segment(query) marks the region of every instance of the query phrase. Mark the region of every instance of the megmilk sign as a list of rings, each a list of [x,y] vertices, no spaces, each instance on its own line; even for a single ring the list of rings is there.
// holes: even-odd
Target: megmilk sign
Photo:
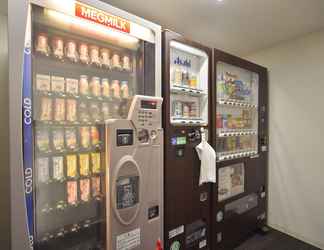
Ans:
[[[130,24],[131,23],[126,20],[121,18],[104,12],[91,7],[80,3],[75,3],[75,15],[78,17],[106,26],[113,29],[127,33],[130,33]]]

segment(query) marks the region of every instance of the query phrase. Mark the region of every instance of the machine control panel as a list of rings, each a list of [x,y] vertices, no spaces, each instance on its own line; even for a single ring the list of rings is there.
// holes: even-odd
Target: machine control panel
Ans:
[[[151,130],[152,129],[160,129],[161,127],[161,113],[162,103],[163,99],[159,97],[153,97],[137,95],[134,98],[130,108],[128,119],[132,121],[137,129],[144,128]]]

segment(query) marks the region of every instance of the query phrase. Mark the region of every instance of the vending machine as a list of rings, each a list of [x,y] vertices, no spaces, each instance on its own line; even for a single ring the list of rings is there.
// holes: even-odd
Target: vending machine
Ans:
[[[14,0],[9,2],[10,76],[11,200],[12,250],[37,249],[41,250],[62,249],[94,250],[99,249],[119,250],[130,249],[153,249],[162,237],[163,208],[162,201],[162,159],[158,165],[148,161],[145,155],[154,156],[158,159],[163,158],[163,148],[161,122],[161,27],[97,0],[66,0],[62,2],[50,0],[38,0],[22,1]],[[129,153],[138,168],[122,168],[125,172],[114,175],[112,171],[117,171],[114,160]],[[140,134],[149,132],[149,140],[140,144]],[[111,132],[114,124],[119,124],[117,135]],[[154,182],[146,181],[152,177]]]
[[[213,53],[213,79],[214,83],[212,93],[213,97],[212,112],[212,124],[213,144],[217,153],[217,184],[213,186],[212,213],[213,231],[212,229],[213,249],[232,249],[248,236],[252,232],[266,224],[267,214],[267,174],[268,140],[268,110],[267,69],[237,57],[215,49]]]
[[[200,44],[188,40],[178,34],[171,31],[163,31],[163,74],[162,78],[163,84],[164,109],[163,116],[163,125],[165,133],[164,142],[164,237],[165,249],[211,249],[209,240],[210,226],[210,184],[199,185],[200,163],[195,147],[201,142],[201,132],[203,127],[206,138],[209,127],[209,96],[210,82],[211,50]]]

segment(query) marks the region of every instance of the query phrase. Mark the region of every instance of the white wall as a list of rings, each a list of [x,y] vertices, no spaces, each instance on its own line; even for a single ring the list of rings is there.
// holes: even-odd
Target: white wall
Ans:
[[[312,244],[324,249],[324,30],[317,33],[310,34],[301,38],[285,42],[273,47],[249,56],[248,59],[269,68],[270,114],[269,118],[270,122],[269,202],[269,216],[268,221],[271,226]]]

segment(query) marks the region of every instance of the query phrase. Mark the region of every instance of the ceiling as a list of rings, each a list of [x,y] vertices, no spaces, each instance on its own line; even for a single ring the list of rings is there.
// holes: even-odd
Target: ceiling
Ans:
[[[317,31],[324,27],[324,0],[224,0],[221,3],[216,0],[103,0],[103,1],[161,25],[165,28],[173,30],[189,38],[211,47],[215,47],[229,52],[243,56],[274,45],[282,41],[288,40],[312,32]]]

